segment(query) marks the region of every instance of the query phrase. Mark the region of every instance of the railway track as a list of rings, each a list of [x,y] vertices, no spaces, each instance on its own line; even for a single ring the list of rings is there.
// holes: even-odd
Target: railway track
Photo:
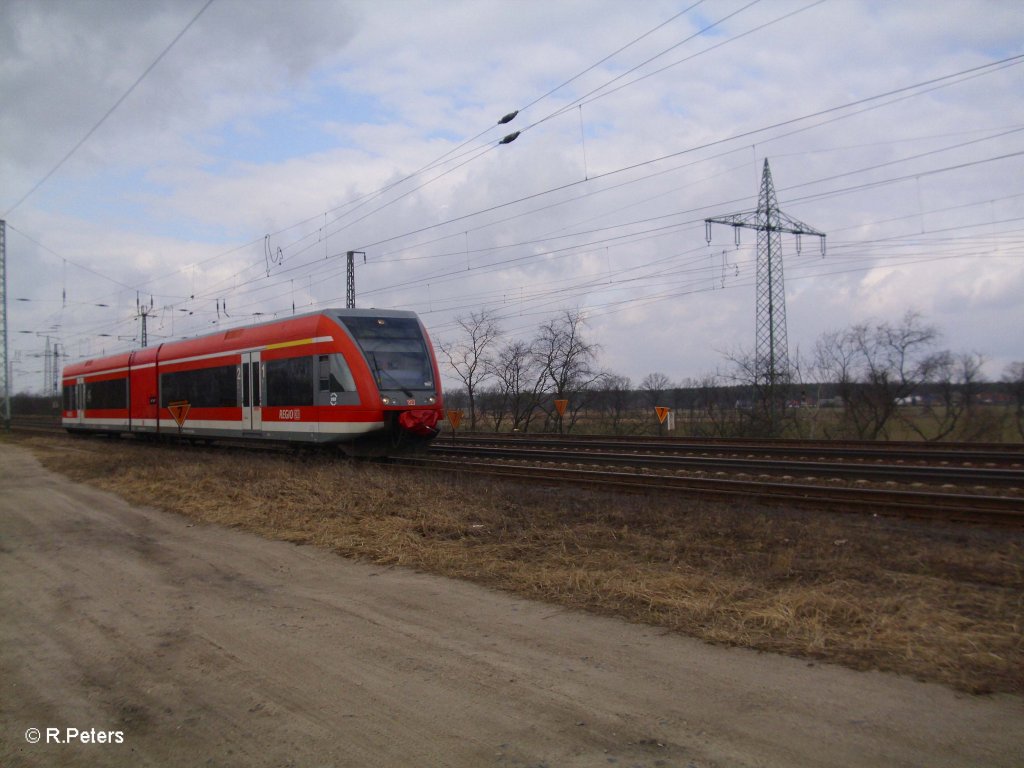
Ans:
[[[521,446],[459,446],[434,444],[429,451],[432,455],[527,461],[553,461],[623,467],[638,467],[667,470],[758,475],[813,477],[828,479],[859,479],[881,482],[925,483],[993,487],[1024,488],[1024,468],[983,467],[958,465],[924,465],[900,463],[872,463],[761,458],[738,458],[723,456],[698,456],[686,454],[675,454],[589,450],[577,450],[566,448],[537,448]]]
[[[436,440],[426,455],[394,460],[396,464],[421,470],[448,471],[559,485],[571,484],[635,492],[670,493],[702,498],[744,500],[834,511],[903,516],[1024,527],[1024,446],[1000,446],[892,444],[880,445],[756,441],[630,440],[587,437],[503,437],[475,436]],[[19,431],[60,432],[60,426],[51,422],[18,420],[12,426]]]
[[[691,497],[723,500],[742,500],[845,512],[867,513],[1019,527],[1024,526],[1024,498],[996,495],[894,489],[871,487],[792,482],[767,482],[763,480],[681,476],[553,466],[527,466],[468,461],[463,458],[420,458],[399,460],[403,464],[422,469],[441,470],[555,484],[569,483],[622,491],[685,493]]]
[[[414,460],[419,466],[553,483],[569,482],[624,490],[679,493],[708,498],[728,498],[850,512],[921,517],[1016,526],[1024,525],[1024,453],[1021,446],[946,445],[940,448],[915,444],[886,445],[801,443],[794,441],[713,441],[540,437],[536,438],[475,436],[434,442],[427,458]]]
[[[435,441],[434,446],[516,447],[542,450],[568,448],[584,451],[641,452],[647,454],[735,457],[856,462],[898,462],[902,464],[950,465],[1024,468],[1024,443],[933,443],[911,442],[826,441],[779,439],[677,438],[648,438],[596,436],[523,435],[517,436],[471,433],[452,438],[449,434]]]

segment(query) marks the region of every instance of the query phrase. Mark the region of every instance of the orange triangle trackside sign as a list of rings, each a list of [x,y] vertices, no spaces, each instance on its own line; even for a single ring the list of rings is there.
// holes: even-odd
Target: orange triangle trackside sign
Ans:
[[[179,429],[181,429],[189,411],[190,407],[190,403],[187,401],[176,401],[169,403],[167,407],[175,421]]]
[[[559,415],[560,416],[564,416],[564,414],[569,402],[567,399],[556,399],[554,403],[555,408]]]
[[[452,426],[453,431],[458,428],[461,422],[462,414],[462,410],[447,410],[447,417]]]
[[[670,411],[670,408],[662,406],[656,406],[655,409],[658,417],[659,423],[664,423]]]

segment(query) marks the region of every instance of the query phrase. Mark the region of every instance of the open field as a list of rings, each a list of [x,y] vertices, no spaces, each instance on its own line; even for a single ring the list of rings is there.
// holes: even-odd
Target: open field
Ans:
[[[51,469],[115,492],[130,501],[155,506],[201,521],[244,529],[271,538],[326,548],[344,556],[387,565],[400,565],[481,584],[549,602],[662,627],[711,642],[834,662],[854,668],[900,672],[968,692],[1024,692],[1024,534],[1012,531],[697,502],[676,498],[615,495],[422,474],[387,466],[350,463],[324,454],[286,455],[81,439],[37,437],[16,439]]]

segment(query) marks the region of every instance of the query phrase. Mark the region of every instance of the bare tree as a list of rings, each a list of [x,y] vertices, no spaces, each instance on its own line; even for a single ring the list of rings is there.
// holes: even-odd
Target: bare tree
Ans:
[[[954,354],[948,351],[942,351],[930,356],[924,368],[929,374],[929,395],[925,400],[919,413],[914,413],[912,417],[900,419],[905,425],[922,438],[929,441],[941,440],[951,435],[975,409],[977,396],[982,379],[983,357],[975,353]]]
[[[1002,381],[1008,385],[1009,391],[1014,407],[1014,415],[1016,427],[1019,435],[1024,439],[1024,360],[1009,364],[1003,374]]]
[[[477,402],[478,413],[481,420],[490,419],[490,425],[495,432],[500,432],[505,420],[509,415],[509,400],[500,382],[496,381],[490,385],[478,391]]]
[[[895,325],[885,322],[857,324],[846,330],[826,333],[818,341],[815,354],[816,366],[822,379],[836,385],[844,406],[844,420],[847,430],[862,439],[877,439],[887,436],[889,425],[900,404],[912,396],[922,383],[928,380],[940,359],[927,353],[940,336],[935,326],[926,325],[918,313],[910,311]]]
[[[455,342],[442,342],[439,346],[451,369],[463,384],[467,395],[471,430],[475,430],[477,425],[477,396],[479,387],[493,373],[490,364],[492,348],[502,333],[494,318],[494,313],[487,310],[481,310],[455,319],[463,335]]]
[[[602,415],[608,420],[613,434],[623,434],[629,431],[626,418],[629,412],[632,393],[632,384],[630,378],[607,372],[599,380],[595,393],[596,405]]]
[[[647,413],[659,406],[664,406],[666,394],[672,387],[671,381],[665,374],[658,372],[653,372],[646,375],[639,386]],[[664,431],[664,424],[659,421],[658,426],[659,437]]]
[[[750,436],[776,436],[781,430],[781,424],[785,411],[786,393],[788,389],[789,373],[788,369],[785,377],[779,377],[773,387],[768,387],[763,375],[758,375],[756,355],[753,350],[737,349],[724,355],[729,365],[725,372],[717,374],[720,384],[732,384],[737,394],[735,412],[732,419],[725,422],[735,435]]]
[[[696,435],[705,436],[728,437],[735,436],[740,430],[738,416],[746,409],[736,402],[736,387],[729,387],[719,374],[708,374],[693,383],[696,394],[696,411],[699,416],[696,420],[691,415],[691,432]]]
[[[535,353],[530,344],[519,340],[514,340],[505,345],[489,365],[489,371],[495,378],[497,382],[496,394],[500,394],[500,408],[503,415],[507,415],[511,420],[511,429],[527,431],[538,407],[545,380],[543,372],[537,364]]]
[[[570,402],[570,430],[585,404],[584,395],[599,378],[600,374],[593,366],[599,346],[587,342],[582,335],[584,320],[582,313],[577,311],[568,311],[540,326],[534,345],[534,357],[547,384],[546,390],[557,399],[572,399],[570,395],[576,395],[576,402]],[[563,427],[561,415],[556,418],[560,433]],[[553,418],[550,411],[547,417]]]
[[[664,404],[665,393],[672,389],[672,382],[665,374],[658,372],[654,372],[646,375],[640,385],[640,390],[643,394],[644,402],[652,408]]]

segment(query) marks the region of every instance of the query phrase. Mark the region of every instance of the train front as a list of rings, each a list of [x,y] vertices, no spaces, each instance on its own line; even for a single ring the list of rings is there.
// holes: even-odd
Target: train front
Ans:
[[[427,331],[413,312],[376,312],[372,310],[346,310],[338,312],[338,319],[353,337],[362,352],[378,390],[385,421],[394,447],[414,447],[425,444],[437,436],[443,411],[439,372]]]

